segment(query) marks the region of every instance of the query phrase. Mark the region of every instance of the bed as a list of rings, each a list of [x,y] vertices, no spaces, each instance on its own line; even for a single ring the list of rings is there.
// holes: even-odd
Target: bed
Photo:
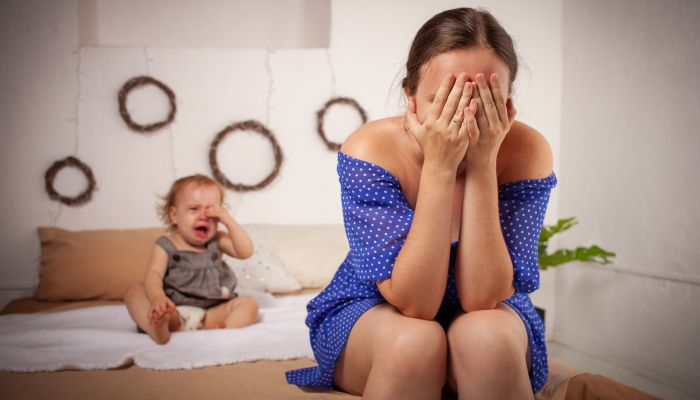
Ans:
[[[228,260],[238,276],[240,290],[258,298],[262,317],[257,324],[242,330],[178,332],[167,346],[158,346],[136,330],[119,298],[129,284],[143,276],[151,244],[163,229],[70,231],[57,228],[40,228],[38,232],[41,244],[40,277],[35,297],[11,301],[0,314],[0,399],[75,399],[90,398],[109,399],[154,398],[187,399],[197,398],[226,399],[360,399],[342,392],[308,389],[286,384],[284,371],[315,365],[303,321],[306,302],[328,282],[348,250],[342,227],[330,225],[274,225],[256,224],[246,226],[257,246],[254,256],[245,261]],[[550,377],[544,388],[535,397],[539,399],[650,399],[654,397],[601,376],[590,374],[550,357]]]

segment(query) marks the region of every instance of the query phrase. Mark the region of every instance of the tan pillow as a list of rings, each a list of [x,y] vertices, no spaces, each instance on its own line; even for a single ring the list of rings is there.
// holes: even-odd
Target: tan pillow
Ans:
[[[121,299],[130,284],[143,280],[153,246],[156,239],[165,232],[165,228],[158,228],[111,230],[73,231],[49,227],[39,227],[38,233],[41,244],[40,275],[36,296],[39,300],[50,301],[65,301],[95,299],[108,300]]]

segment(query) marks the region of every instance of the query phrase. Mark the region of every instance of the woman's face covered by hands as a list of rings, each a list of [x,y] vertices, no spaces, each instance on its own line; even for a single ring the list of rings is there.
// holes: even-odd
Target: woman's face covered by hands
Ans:
[[[421,78],[413,95],[406,95],[414,99],[416,106],[416,114],[420,123],[425,120],[431,104],[444,78],[450,73],[456,76],[463,72],[467,74],[467,81],[475,82],[477,73],[482,73],[488,78],[494,73],[498,73],[501,92],[509,96],[509,70],[506,64],[490,49],[482,47],[472,47],[474,48],[452,50],[434,57],[422,67]],[[478,98],[479,93],[476,89],[471,98]],[[508,99],[508,107],[512,107],[510,99]]]

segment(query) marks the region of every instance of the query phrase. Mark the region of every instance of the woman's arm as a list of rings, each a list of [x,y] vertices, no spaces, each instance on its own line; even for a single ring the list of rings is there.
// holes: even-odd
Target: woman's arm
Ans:
[[[396,259],[391,278],[378,282],[377,285],[383,297],[403,314],[410,317],[426,319],[434,319],[444,295],[449,263],[450,241],[450,231],[452,216],[452,205],[455,182],[454,173],[429,166],[424,166],[421,173],[421,178],[413,221],[405,242]]]
[[[460,243],[457,253],[456,275],[457,287],[462,307],[466,312],[483,309],[491,309],[514,293],[513,280],[513,265],[501,229],[498,205],[498,177],[496,167],[496,160],[499,148],[513,124],[514,112],[508,109],[506,101],[498,88],[497,77],[491,77],[491,89],[482,75],[478,81],[481,99],[479,103],[480,110],[477,114],[468,116],[472,144],[467,155],[467,166],[460,232]],[[514,146],[519,150],[513,155],[504,175],[518,179],[531,179],[540,178],[543,170],[551,171],[551,152],[547,143],[535,130],[513,133]]]
[[[438,311],[445,291],[449,261],[452,207],[457,165],[463,158],[469,144],[466,129],[452,122],[456,117],[460,120],[471,94],[471,85],[466,84],[465,73],[456,78],[451,75],[444,79],[432,104],[426,120],[422,124],[417,120],[415,100],[410,98],[406,119],[410,130],[415,136],[423,152],[423,163],[413,220],[405,241],[394,263],[391,278],[377,282],[378,289],[384,298],[406,316],[424,319],[433,319]]]

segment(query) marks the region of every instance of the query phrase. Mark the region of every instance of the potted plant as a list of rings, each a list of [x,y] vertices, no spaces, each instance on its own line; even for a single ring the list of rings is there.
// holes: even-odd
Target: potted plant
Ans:
[[[608,264],[612,261],[608,259],[616,256],[616,253],[608,251],[596,245],[588,247],[578,247],[575,249],[559,249],[551,253],[547,253],[550,238],[557,234],[568,230],[579,222],[573,217],[564,219],[559,219],[556,224],[543,226],[539,239],[538,246],[538,254],[540,269],[543,271],[553,267],[574,261],[587,262],[592,262],[600,264]],[[538,307],[534,307],[543,320],[545,316],[545,310]]]

